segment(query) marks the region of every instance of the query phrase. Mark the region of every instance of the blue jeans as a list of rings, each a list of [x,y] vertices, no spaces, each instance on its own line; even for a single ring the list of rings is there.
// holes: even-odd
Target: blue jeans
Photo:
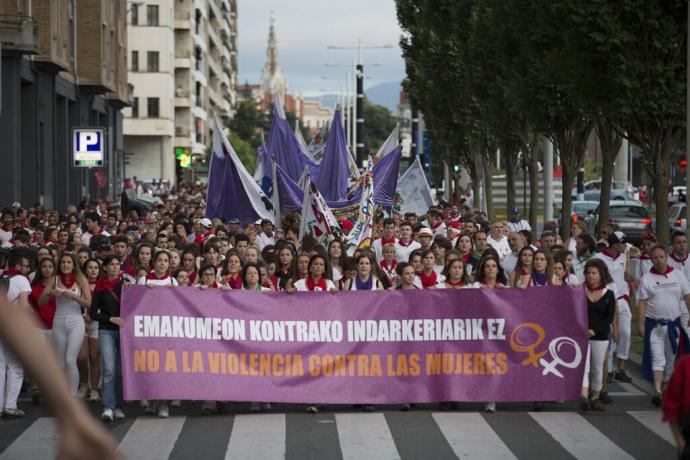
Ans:
[[[123,405],[123,387],[120,348],[120,334],[119,330],[113,330],[101,329],[99,332],[99,342],[101,354],[102,382],[102,395],[104,408],[109,409],[121,409]]]

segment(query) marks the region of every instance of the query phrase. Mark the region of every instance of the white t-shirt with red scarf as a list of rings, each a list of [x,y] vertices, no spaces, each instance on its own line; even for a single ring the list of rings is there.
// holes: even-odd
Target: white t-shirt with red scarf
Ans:
[[[690,254],[686,254],[684,258],[677,257],[672,251],[668,257],[668,265],[672,267],[679,272],[683,274],[686,280],[690,281]]]
[[[159,278],[154,273],[150,273],[145,277],[140,277],[137,283],[138,285],[155,286],[164,286],[171,285],[175,287],[179,285],[176,279],[169,274]]]
[[[391,243],[397,246],[397,238],[394,237],[389,239],[385,239],[382,237],[375,240],[372,244],[372,248],[375,253],[377,262],[383,261],[382,251],[383,245]]]
[[[409,242],[406,244],[400,240],[396,241],[395,245],[396,249],[396,259],[398,263],[404,262],[408,262],[410,254],[415,250],[421,248],[421,244],[413,239],[411,238]]]

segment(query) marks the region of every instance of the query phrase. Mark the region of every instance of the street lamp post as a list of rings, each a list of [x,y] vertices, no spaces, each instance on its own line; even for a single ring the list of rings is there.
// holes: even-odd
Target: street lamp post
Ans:
[[[356,128],[353,133],[355,141],[356,147],[357,165],[362,166],[365,159],[364,126],[363,101],[364,100],[363,87],[364,72],[363,67],[363,49],[391,49],[393,46],[388,44],[379,46],[362,45],[361,39],[358,39],[357,46],[339,46],[329,45],[326,49],[354,49],[358,50],[358,60],[355,67],[356,87],[356,107],[354,119],[356,120]]]
[[[688,28],[686,42],[686,48],[687,52],[686,61],[686,138],[686,150],[685,154],[686,162],[686,191],[685,195],[686,199],[686,230],[685,228],[686,233],[690,234],[690,215],[688,215],[688,208],[690,204],[690,200],[688,198],[690,195],[690,71],[690,3],[689,1],[687,14],[688,16]]]

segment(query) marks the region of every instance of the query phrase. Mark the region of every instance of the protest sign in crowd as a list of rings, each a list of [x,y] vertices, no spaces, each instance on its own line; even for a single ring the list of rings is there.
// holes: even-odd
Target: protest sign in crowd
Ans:
[[[2,211],[2,280],[8,299],[34,312],[40,332],[55,350],[76,395],[104,403],[103,419],[124,418],[120,344],[122,298],[129,285],[142,285],[152,290],[185,288],[198,290],[253,291],[269,296],[276,292],[315,291],[337,296],[343,291],[380,291],[382,298],[397,290],[524,289],[536,296],[542,286],[584,286],[588,317],[585,373],[581,384],[580,409],[600,411],[613,400],[606,392],[607,381],[631,382],[626,370],[632,335],[637,332],[644,338],[644,371],[656,388],[651,403],[661,406],[664,387],[671,377],[677,355],[686,349],[690,267],[685,233],[674,233],[670,250],[657,245],[654,234],[646,234],[641,249],[629,245],[623,232],[608,224],[596,239],[585,226],[574,225],[571,237],[564,241],[548,226],[536,240],[515,208],[507,222],[488,222],[483,213],[462,206],[436,205],[421,216],[411,213],[376,219],[370,245],[345,253],[351,221],[340,222],[343,234],[324,246],[307,236],[299,240],[299,214],[286,214],[277,227],[270,219],[248,222],[205,217],[205,198],[203,190],[181,187],[160,193],[151,209],[142,212],[100,199],[88,199],[62,215],[38,205],[26,208],[17,202]],[[21,364],[4,348],[0,354],[0,401],[5,416],[23,416],[17,400],[23,384],[38,403],[41,389],[26,383]],[[140,401],[152,412],[164,418],[180,401]],[[216,401],[205,401],[203,413],[214,413],[219,409]],[[631,330],[633,303],[637,302],[637,331]],[[251,405],[257,411],[271,407],[269,401]],[[495,402],[484,405],[487,412],[496,411]],[[307,405],[310,412],[319,411],[317,404]]]

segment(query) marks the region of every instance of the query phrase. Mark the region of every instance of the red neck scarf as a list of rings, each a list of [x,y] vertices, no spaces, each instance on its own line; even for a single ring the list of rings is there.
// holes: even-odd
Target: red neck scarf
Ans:
[[[437,276],[436,272],[432,270],[431,274],[427,275],[423,270],[421,274],[420,273],[420,277],[422,284],[422,286],[424,289],[435,286],[437,283]]]
[[[108,280],[107,278],[98,280],[95,287],[95,292],[99,292],[114,289],[122,280],[122,275],[118,275],[114,280]]]
[[[407,247],[411,245],[414,241],[415,240],[411,238],[409,241],[410,242],[404,243],[401,238],[398,240],[398,244],[403,247]]]
[[[666,270],[662,273],[658,271],[657,271],[655,267],[652,267],[650,270],[651,273],[659,275],[663,275],[665,278],[667,274],[673,271],[673,269],[671,266],[667,266]]]
[[[531,273],[523,269],[525,268],[520,267],[518,270],[518,274],[521,276],[531,275]]]
[[[212,288],[219,288],[219,286],[217,282],[218,281],[215,281],[207,287]]]
[[[609,257],[614,260],[615,260],[622,254],[619,254],[615,256],[609,252],[608,248],[603,248],[605,249],[602,249],[601,253]]]
[[[464,254],[460,256],[465,264],[469,263],[470,260],[472,255],[471,251]]]
[[[12,232],[14,225],[8,225],[10,226],[2,225],[0,228],[2,228],[3,231],[8,232]]]
[[[588,286],[587,285],[587,290],[591,292],[602,291],[604,288],[605,290],[605,285],[601,284],[593,288],[591,288]]]
[[[169,278],[170,276],[169,274],[165,274],[161,277],[158,277],[154,270],[147,275],[147,279],[150,280],[163,280]]]
[[[397,260],[394,259],[392,262],[390,267],[388,267],[384,259],[380,263],[381,268],[388,272],[394,271],[396,268],[398,263]]]
[[[383,245],[388,244],[394,244],[395,242],[395,237],[389,238],[391,239],[386,239],[382,236],[380,239],[381,241],[381,245],[383,248]]]
[[[75,276],[74,272],[72,272],[66,275],[61,273],[59,276],[62,283],[66,288],[71,289],[72,287],[75,283]]]
[[[686,254],[684,258],[682,259],[677,258],[673,252],[672,251],[669,255],[673,260],[679,263],[683,266],[684,266],[690,254]]]
[[[194,271],[189,274],[189,279],[190,287],[192,284],[193,286],[195,282],[197,277],[197,273]]]
[[[440,221],[435,225],[431,227],[434,231],[435,230],[440,227],[443,223],[442,219],[441,221]]]
[[[640,260],[651,260],[650,256],[647,254],[646,253],[642,253],[640,256]]]
[[[306,279],[306,283],[308,290],[313,291],[314,291],[316,287],[320,287],[321,291],[326,291],[327,289],[327,285],[326,281],[324,277],[319,277],[319,279],[315,281],[311,276]]]
[[[229,286],[233,289],[241,289],[243,285],[243,283],[240,274],[235,275],[235,276],[231,275],[227,276],[226,280]]]
[[[13,277],[11,276],[21,275],[21,273],[20,271],[13,268],[8,268],[2,272],[2,275],[4,276]]]
[[[453,288],[458,287],[464,286],[466,284],[461,280],[463,279],[454,282],[449,279],[447,280],[446,281],[446,285],[447,284],[453,287]]]

